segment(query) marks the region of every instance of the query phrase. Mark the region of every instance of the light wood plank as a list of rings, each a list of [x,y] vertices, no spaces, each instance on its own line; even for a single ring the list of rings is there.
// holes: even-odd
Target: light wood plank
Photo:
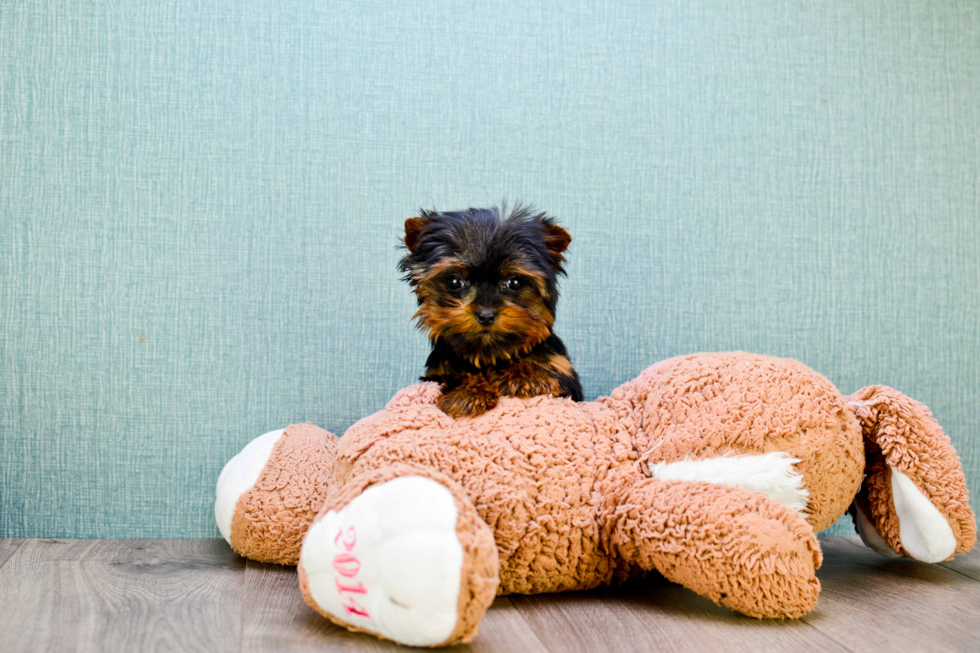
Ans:
[[[482,653],[500,652],[504,653],[518,651],[522,653],[532,653],[545,652],[549,650],[537,634],[533,627],[513,602],[511,597],[497,597],[480,624],[478,634],[468,648],[459,647],[460,652],[466,650]]]
[[[902,559],[884,558],[848,538],[821,538],[825,561],[818,574],[822,584],[822,593],[816,610],[802,619],[854,652],[892,650],[955,651],[976,650],[976,634],[980,629],[980,585],[972,579],[943,567]]]
[[[295,569],[245,562],[220,541],[0,540],[0,651],[117,651],[139,650],[224,651],[390,651],[405,650],[391,643],[335,627],[305,605],[298,590]],[[971,552],[939,566],[884,558],[866,549],[857,538],[820,538],[825,554],[825,565],[818,573],[824,586],[817,609],[801,621],[760,621],[737,615],[655,575],[623,587],[590,592],[498,598],[485,617],[476,640],[459,651],[611,651],[817,650],[971,650],[980,624],[980,552]]]
[[[980,581],[980,547],[975,547],[971,551],[957,555],[952,561],[942,562],[941,565],[965,575],[976,580]]]
[[[974,579],[980,581],[980,547],[976,547],[965,553],[957,554],[953,560],[937,563],[940,565]],[[866,548],[859,536],[849,536],[838,538],[860,548]]]
[[[25,541],[22,539],[4,538],[0,540],[0,568],[2,568],[5,563],[20,546]]]
[[[405,651],[404,647],[363,634],[356,634],[336,626],[313,611],[303,600],[298,587],[295,568],[261,564],[249,561],[245,572],[242,653],[273,651],[319,652],[330,650],[357,652],[382,651]],[[483,653],[519,651],[529,653],[543,652],[547,650],[537,638],[533,630],[507,598],[499,597],[488,611],[480,625],[478,637],[468,646],[445,649]]]
[[[737,614],[655,574],[645,579],[637,580],[619,588],[551,595],[511,597],[513,602],[534,627],[539,637],[551,651],[576,652],[606,651],[613,653],[640,651],[743,651],[755,653],[761,650],[825,651],[847,651],[844,647],[800,621],[761,621]]]
[[[168,650],[221,652],[239,650],[243,564],[222,541],[29,540],[23,543],[0,570],[0,651],[135,651]]]
[[[244,576],[242,619],[243,625],[241,652],[292,651],[299,653],[306,651],[395,651],[397,646],[367,636],[354,634],[336,626],[313,611],[303,600],[299,590],[295,568],[264,564],[248,561]]]

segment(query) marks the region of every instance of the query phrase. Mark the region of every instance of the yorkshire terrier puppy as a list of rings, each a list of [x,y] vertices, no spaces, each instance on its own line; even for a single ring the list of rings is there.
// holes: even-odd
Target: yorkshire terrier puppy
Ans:
[[[442,213],[422,210],[421,216],[406,220],[404,244],[408,252],[398,266],[417,297],[419,308],[414,317],[419,328],[428,334],[432,347],[422,380],[442,383],[444,391],[437,405],[451,417],[477,416],[495,407],[500,396],[529,397],[539,395],[563,396],[583,401],[582,387],[561,340],[553,332],[559,275],[564,275],[563,255],[572,237],[545,214],[519,207],[505,217],[506,207]]]

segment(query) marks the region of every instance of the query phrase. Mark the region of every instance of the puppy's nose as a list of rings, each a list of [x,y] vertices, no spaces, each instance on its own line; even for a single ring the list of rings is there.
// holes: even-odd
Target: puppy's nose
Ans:
[[[481,308],[476,311],[476,316],[481,325],[485,326],[489,326],[495,321],[496,313],[492,309],[486,308]]]

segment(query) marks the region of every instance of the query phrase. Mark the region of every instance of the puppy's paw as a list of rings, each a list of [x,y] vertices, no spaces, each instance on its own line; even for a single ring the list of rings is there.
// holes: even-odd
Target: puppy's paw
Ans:
[[[464,385],[444,393],[437,402],[437,406],[447,414],[455,418],[464,417],[476,417],[492,409],[497,405],[499,398],[496,394],[482,389],[475,389]]]
[[[542,367],[523,363],[515,363],[499,373],[496,381],[498,390],[501,395],[528,398],[541,395],[560,396],[561,392],[557,379]]]

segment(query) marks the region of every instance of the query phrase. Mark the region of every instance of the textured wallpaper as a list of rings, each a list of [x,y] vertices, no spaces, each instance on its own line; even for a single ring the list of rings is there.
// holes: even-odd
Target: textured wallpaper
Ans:
[[[849,392],[867,384],[888,384],[928,404],[960,450],[977,509],[980,479],[980,3],[850,0],[829,3],[764,1],[433,2],[36,2],[0,2],[0,536],[214,537],[213,488],[222,464],[253,437],[292,422],[311,421],[339,433],[421,373],[427,345],[410,323],[414,302],[395,271],[400,224],[420,207],[447,209],[521,199],[554,213],[574,236],[557,324],[592,399],[665,357],[697,351],[741,349],[801,359]]]

